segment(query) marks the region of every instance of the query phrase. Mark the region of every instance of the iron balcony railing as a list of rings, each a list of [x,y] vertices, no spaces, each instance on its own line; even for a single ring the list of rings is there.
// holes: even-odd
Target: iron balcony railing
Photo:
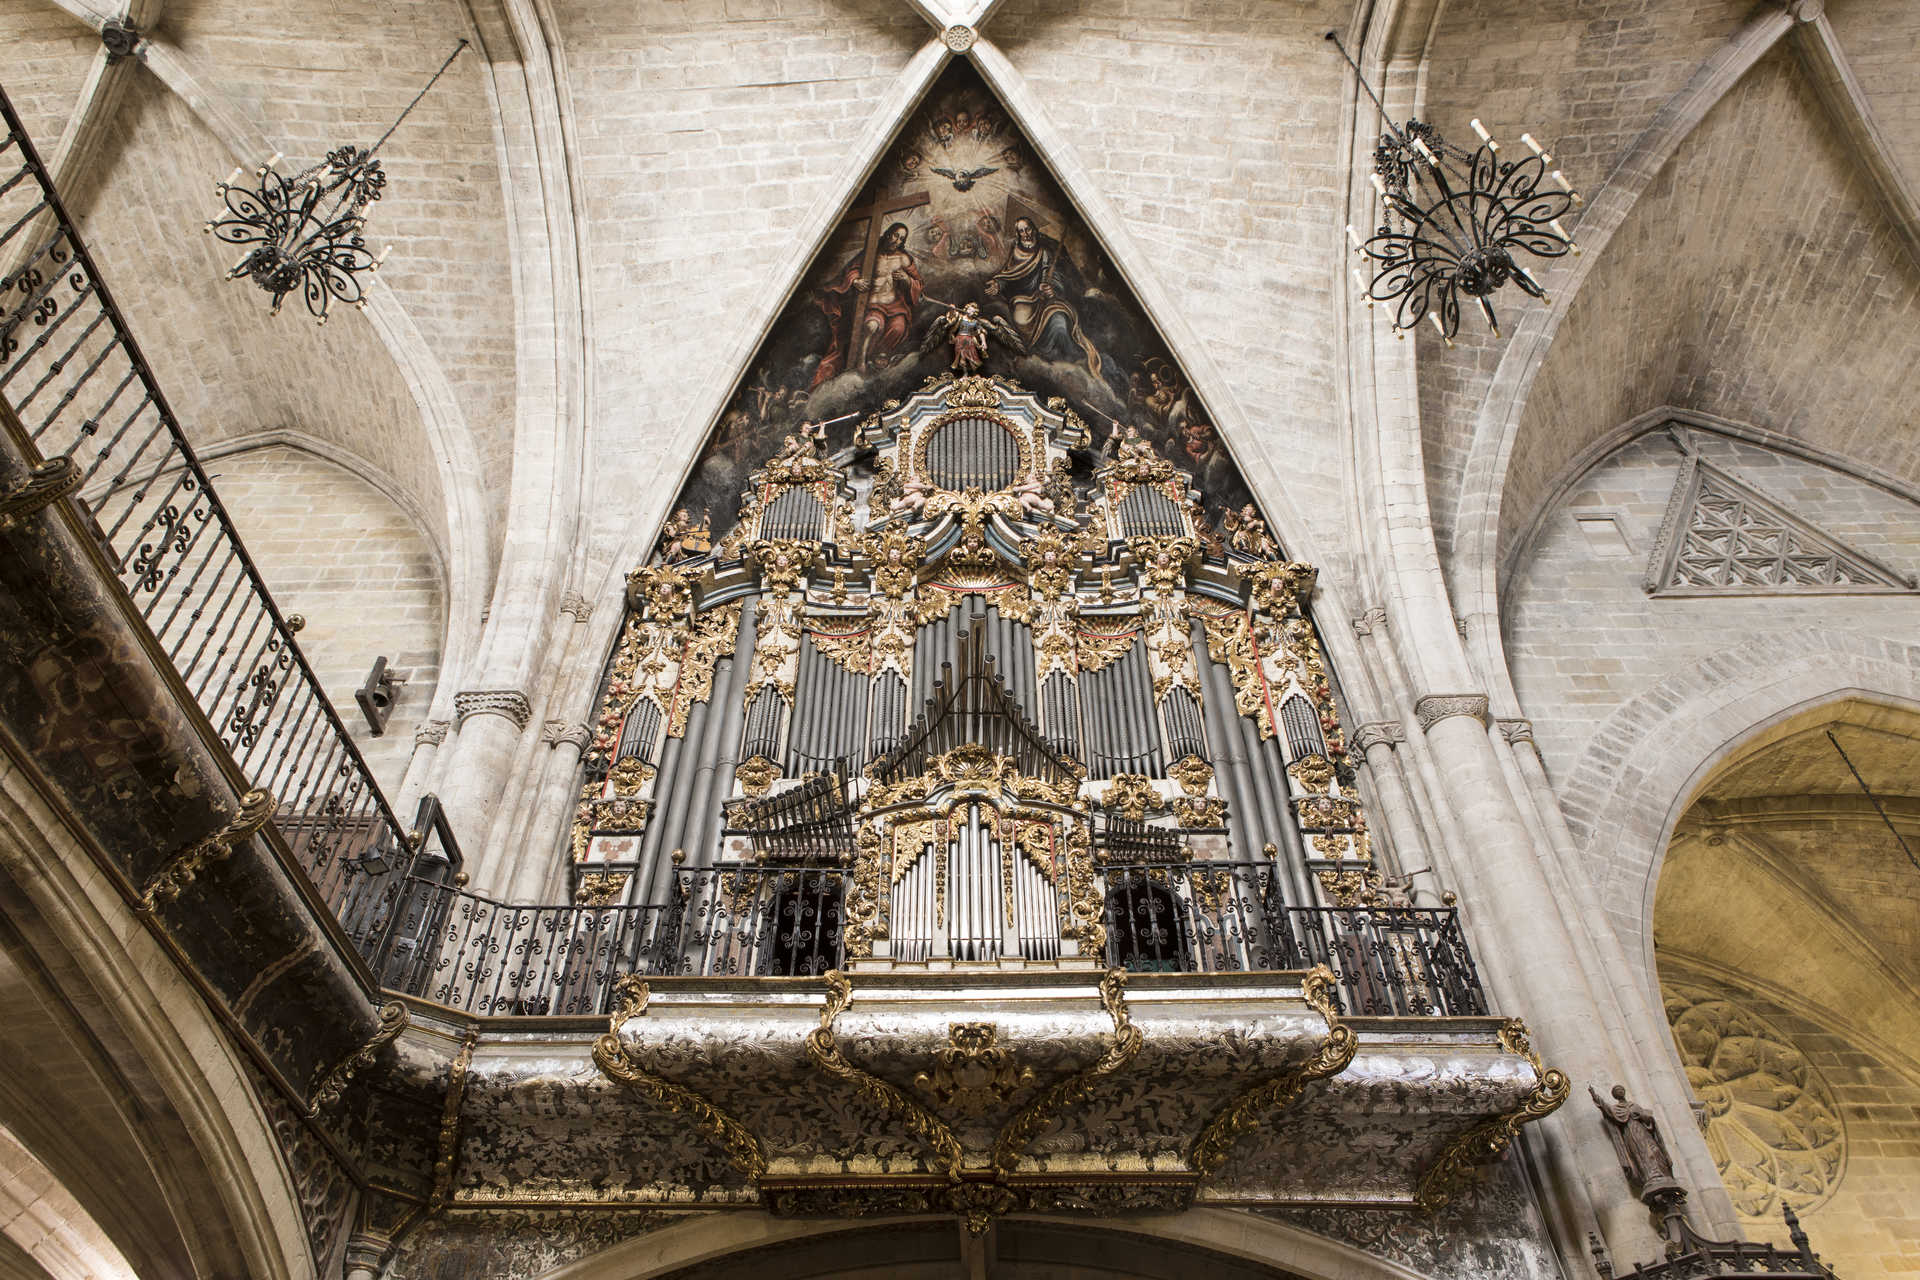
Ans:
[[[91,519],[106,556],[162,652],[250,786],[267,790],[277,801],[276,825],[322,898],[337,915],[366,894],[365,874],[391,862],[399,825],[249,557],[14,111],[0,92],[5,137],[0,142],[0,393],[19,420],[31,464],[65,458],[81,478],[75,499]]]
[[[412,875],[392,878],[370,909],[370,963],[384,987],[477,1015],[593,1015],[607,1012],[614,982],[621,976],[769,977],[817,975],[842,964],[843,908],[850,870],[742,864],[679,870],[666,903],[514,905],[472,893],[450,882],[447,863],[424,856]],[[1139,971],[1301,970],[1324,964],[1336,974],[1338,1004],[1348,1016],[1479,1016],[1488,1010],[1454,909],[1289,907],[1282,902],[1272,864],[1212,863],[1115,867],[1104,870],[1109,965]]]
[[[512,905],[469,892],[431,871],[406,877],[369,962],[384,987],[469,1013],[500,1016],[605,1014],[615,981],[626,973],[647,976],[764,977],[819,975],[841,964],[842,910],[849,872],[742,864],[678,871],[667,903]]]
[[[1267,862],[1205,862],[1199,863],[1108,866],[1104,871],[1109,964],[1134,971],[1300,970],[1323,964],[1336,974],[1340,1009],[1349,1015],[1486,1015],[1487,1006],[1456,910],[1401,907],[1306,907],[1285,905],[1276,866]]]

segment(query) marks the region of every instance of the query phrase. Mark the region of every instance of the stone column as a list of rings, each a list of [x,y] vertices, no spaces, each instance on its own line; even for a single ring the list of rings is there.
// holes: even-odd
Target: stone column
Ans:
[[[1372,794],[1393,850],[1398,875],[1416,867],[1407,866],[1409,858],[1424,856],[1426,850],[1394,752],[1394,745],[1406,742],[1402,725],[1391,720],[1361,724],[1352,734],[1351,746],[1361,753],[1372,782]]]
[[[1473,841],[1476,880],[1485,887],[1469,904],[1473,940],[1484,970],[1495,973],[1518,1000],[1544,1058],[1574,1079],[1576,1092],[1587,1082],[1616,1079],[1621,1073],[1617,1048],[1607,1042],[1592,981],[1607,981],[1608,974],[1588,974],[1541,866],[1540,855],[1520,818],[1488,733],[1487,698],[1479,694],[1429,694],[1416,701],[1416,716],[1436,759],[1441,779]],[[1622,1178],[1609,1137],[1576,1097],[1532,1129],[1556,1194],[1585,1198],[1615,1256],[1656,1257],[1661,1244],[1644,1210]]]
[[[1622,981],[1611,986],[1611,1025],[1618,1043],[1634,1046],[1637,1052],[1622,1052],[1624,1073],[1620,1081],[1657,1111],[1679,1174],[1688,1181],[1696,1223],[1709,1235],[1737,1239],[1746,1236],[1699,1126],[1689,1122],[1694,1098],[1682,1072],[1663,1068],[1675,1062],[1669,1025],[1662,1009],[1637,982]],[[1554,857],[1544,863],[1562,901],[1580,906],[1579,916],[1590,925],[1580,938],[1590,972],[1630,973],[1624,950],[1599,905],[1598,894],[1573,852],[1575,846],[1546,773],[1527,719],[1504,719],[1497,721],[1503,747],[1525,792],[1533,798]]]
[[[588,724],[548,719],[541,728],[540,741],[550,749],[541,756],[537,787],[531,791],[531,813],[523,829],[527,837],[512,868],[503,868],[503,894],[508,902],[537,902],[554,878],[557,841],[554,837],[554,819],[565,825],[572,821],[579,798],[580,759],[593,734]]]
[[[385,1237],[369,1232],[356,1232],[349,1240],[344,1253],[343,1270],[344,1280],[378,1280],[380,1272],[393,1247]]]
[[[525,693],[517,689],[466,690],[455,695],[456,733],[447,765],[442,777],[440,799],[465,857],[475,866],[482,862],[486,844],[499,808],[502,786],[521,735],[531,719],[531,704]]]

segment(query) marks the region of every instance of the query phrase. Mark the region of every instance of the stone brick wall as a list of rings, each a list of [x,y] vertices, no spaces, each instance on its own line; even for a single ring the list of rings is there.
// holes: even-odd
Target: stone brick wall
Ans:
[[[438,676],[444,600],[440,570],[421,531],[393,502],[355,474],[314,454],[282,445],[217,458],[207,465],[215,486],[282,613],[300,613],[308,620],[298,642],[386,794],[395,796],[413,748],[413,732],[430,703]],[[384,736],[373,737],[353,697],[378,656],[409,679],[400,689]]]
[[[1683,456],[1662,433],[1628,444],[1588,473],[1555,504],[1509,580],[1504,635],[1515,688],[1574,836],[1589,847],[1590,871],[1632,961],[1641,959],[1653,866],[1670,802],[1715,752],[1749,735],[1759,717],[1850,685],[1900,698],[1909,691],[1892,683],[1896,672],[1910,672],[1915,596],[1794,594],[1693,598],[1650,597],[1641,585]],[[1695,430],[1691,436],[1703,458],[1741,478],[1843,541],[1905,573],[1920,572],[1920,523],[1909,500],[1813,462]],[[1687,724],[1666,724],[1684,706]]]
[[[80,93],[89,66],[100,44],[93,32],[67,14],[38,0],[0,0],[0,30],[6,31],[6,40],[0,43],[0,83],[29,134],[46,159],[50,160]]]
[[[716,354],[744,336],[737,328],[796,253],[794,233],[846,163],[879,98],[933,30],[908,7],[885,0],[754,0],[721,8],[681,4],[608,6],[591,0],[568,0],[553,7],[568,50],[571,98],[578,123],[581,191],[594,231],[586,282],[595,330],[591,439],[596,462],[585,506],[595,555],[609,561],[635,517],[635,490],[677,477],[699,452],[701,440],[676,437],[682,419],[714,373]]]

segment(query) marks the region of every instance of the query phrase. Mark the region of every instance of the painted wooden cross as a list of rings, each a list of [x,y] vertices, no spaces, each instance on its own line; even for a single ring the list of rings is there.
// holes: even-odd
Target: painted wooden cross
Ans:
[[[874,285],[873,277],[881,238],[890,215],[926,205],[931,201],[928,193],[922,192],[911,196],[883,197],[866,206],[849,210],[847,222],[855,222],[866,219],[867,228],[858,279],[868,281],[868,292],[860,295],[860,304],[853,308],[849,370],[864,368],[868,338],[865,322],[867,309],[866,302]]]

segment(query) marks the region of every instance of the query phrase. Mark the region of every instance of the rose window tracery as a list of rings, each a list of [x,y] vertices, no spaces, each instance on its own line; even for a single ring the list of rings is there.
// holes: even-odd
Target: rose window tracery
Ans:
[[[1837,1105],[1824,1078],[1784,1033],[1720,993],[1694,987],[1669,985],[1664,988],[1665,1010],[1695,1095],[1704,1106],[1706,1141],[1738,1212],[1749,1219],[1776,1221],[1782,1201],[1801,1214],[1823,1203],[1837,1187],[1846,1163],[1846,1134]]]

